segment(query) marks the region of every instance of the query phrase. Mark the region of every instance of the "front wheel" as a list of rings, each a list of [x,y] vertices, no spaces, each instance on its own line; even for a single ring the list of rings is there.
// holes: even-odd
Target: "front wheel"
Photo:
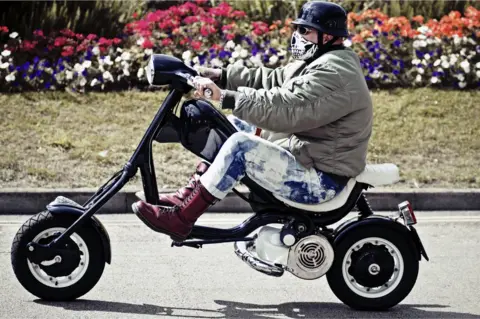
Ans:
[[[327,274],[327,281],[334,294],[345,304],[355,309],[362,310],[385,310],[398,304],[410,293],[417,279],[419,268],[419,263],[409,242],[410,238],[406,238],[402,233],[386,228],[375,226],[367,226],[350,232],[335,248],[335,260],[330,270]]]
[[[77,217],[69,215],[54,215],[46,211],[33,216],[22,225],[14,238],[11,250],[11,260],[14,273],[23,287],[32,294],[44,300],[57,301],[67,301],[75,299],[85,294],[94,287],[102,275],[105,265],[105,257],[99,236],[89,223],[85,223],[69,237],[61,248],[68,250],[68,254],[63,255],[59,254],[52,259],[36,264],[30,261],[27,256],[27,244],[32,241],[41,244],[47,244],[74,223]]]

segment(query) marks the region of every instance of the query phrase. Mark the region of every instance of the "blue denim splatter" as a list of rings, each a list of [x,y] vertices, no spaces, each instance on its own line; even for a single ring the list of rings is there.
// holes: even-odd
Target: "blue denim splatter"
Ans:
[[[234,188],[242,178],[246,175],[262,187],[281,197],[297,202],[307,204],[316,204],[333,199],[343,188],[335,183],[328,175],[313,168],[308,169],[299,163],[291,153],[284,149],[249,132],[254,132],[256,128],[252,125],[233,116],[228,116],[229,121],[241,131],[232,135],[221,148],[217,156],[206,173],[202,175],[200,181],[212,195],[220,199],[224,198],[230,190]]]

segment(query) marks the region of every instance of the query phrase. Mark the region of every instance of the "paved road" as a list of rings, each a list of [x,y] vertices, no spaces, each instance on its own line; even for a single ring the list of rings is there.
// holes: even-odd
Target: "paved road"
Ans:
[[[107,267],[98,285],[80,300],[70,303],[46,303],[38,300],[24,290],[15,279],[10,264],[10,246],[12,238],[20,225],[29,216],[0,216],[0,318],[128,318],[132,317],[193,318],[480,318],[480,212],[431,213],[420,214],[418,229],[431,259],[428,263],[422,262],[418,281],[410,295],[399,305],[388,312],[375,313],[354,311],[340,303],[330,290],[324,278],[314,281],[303,281],[290,275],[277,279],[254,271],[236,257],[230,244],[207,246],[199,250],[188,248],[170,248],[170,241],[165,237],[150,230],[132,215],[98,215],[110,233],[113,249],[113,264]],[[209,215],[202,216],[199,223],[226,227],[236,224],[246,218],[248,214]]]

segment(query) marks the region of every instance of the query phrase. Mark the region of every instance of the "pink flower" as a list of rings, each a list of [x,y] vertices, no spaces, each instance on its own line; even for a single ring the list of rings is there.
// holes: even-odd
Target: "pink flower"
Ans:
[[[76,34],[72,31],[68,29],[63,29],[65,30],[61,30],[60,33],[65,36],[70,37],[74,37],[75,35]]]
[[[74,49],[73,46],[65,46],[62,51],[61,55],[65,57],[70,56],[74,53]]]
[[[113,41],[114,44],[117,45],[121,43],[122,41],[122,40],[118,38],[114,38]]]
[[[187,17],[182,21],[186,24],[191,24],[196,22],[200,20],[199,19],[197,16],[190,16],[188,17]]]
[[[87,37],[88,40],[93,40],[97,38],[97,35],[93,34],[89,34]]]
[[[198,41],[192,41],[191,43],[191,47],[195,50],[199,50],[201,47],[202,43]]]
[[[0,32],[3,33],[8,33],[9,31],[8,27],[6,26],[0,26]]]
[[[143,43],[142,42],[142,47],[146,49],[154,48],[153,47],[153,42],[149,39],[145,39]]]
[[[162,43],[162,46],[168,46],[174,43],[173,42],[170,38],[166,38],[164,39],[163,39],[161,43]]]

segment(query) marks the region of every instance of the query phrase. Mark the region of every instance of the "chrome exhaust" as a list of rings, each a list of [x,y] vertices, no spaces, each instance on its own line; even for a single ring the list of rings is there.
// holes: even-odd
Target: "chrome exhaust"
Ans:
[[[272,276],[278,277],[282,276],[284,272],[283,268],[279,267],[274,264],[261,260],[251,254],[248,250],[253,245],[254,241],[247,242],[249,243],[243,242],[234,242],[234,250],[236,254],[240,259],[248,264],[252,268],[262,273]]]

